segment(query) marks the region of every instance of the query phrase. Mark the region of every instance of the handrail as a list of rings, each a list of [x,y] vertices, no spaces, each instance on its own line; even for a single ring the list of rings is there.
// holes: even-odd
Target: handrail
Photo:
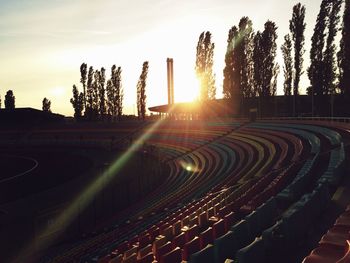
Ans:
[[[257,119],[257,121],[262,120],[311,120],[328,121],[334,121],[350,123],[350,117],[266,117],[264,118]]]

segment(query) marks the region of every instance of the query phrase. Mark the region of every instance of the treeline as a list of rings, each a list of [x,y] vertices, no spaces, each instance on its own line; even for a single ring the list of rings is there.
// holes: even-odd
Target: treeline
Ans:
[[[286,100],[287,114],[295,116],[300,114],[300,84],[301,76],[306,72],[311,84],[307,89],[307,93],[310,97],[312,114],[319,115],[325,115],[331,113],[324,111],[325,102],[333,108],[334,96],[340,99],[341,105],[347,105],[350,101],[350,0],[322,0],[311,40],[312,44],[310,50],[310,64],[309,68],[304,69],[305,37],[305,7],[300,3],[293,6],[292,15],[289,21],[289,31],[284,37],[284,42],[280,48],[283,58],[282,70],[284,77],[283,89]],[[270,100],[276,95],[277,87],[277,78],[281,68],[276,61],[277,51],[278,27],[275,22],[267,20],[262,31],[254,31],[253,24],[249,17],[242,17],[237,25],[231,27],[228,33],[227,46],[225,57],[225,66],[223,70],[223,96],[227,99],[232,99],[232,103],[240,105],[241,113],[243,113],[245,98],[256,98],[258,111],[264,111],[260,101],[264,101],[264,107],[268,106]],[[110,79],[106,82],[105,69],[95,70],[91,67],[87,71],[87,65],[83,63],[80,69],[81,75],[82,93],[74,84],[72,102],[76,119],[83,119],[94,120],[99,119],[120,120],[123,113],[123,104],[122,69],[113,65],[111,69]],[[216,92],[215,75],[213,71],[215,45],[212,41],[212,35],[210,31],[200,33],[196,49],[195,72],[200,82],[200,101],[215,100]],[[145,119],[146,109],[146,83],[148,71],[148,62],[144,62],[136,88],[137,94],[137,111],[139,119]],[[336,35],[341,30],[341,43],[336,46]],[[341,10],[344,3],[344,13],[341,20]],[[350,115],[350,110],[344,110],[344,114]]]
[[[280,71],[280,66],[276,63],[277,47],[277,26],[274,22],[269,20],[265,23],[263,32],[254,31],[252,21],[247,17],[242,17],[239,22],[238,26],[232,26],[228,33],[227,46],[225,58],[225,66],[223,70],[223,94],[225,98],[232,99],[234,103],[239,103],[242,112],[244,98],[262,98],[266,101],[276,95],[277,83],[277,77]],[[310,66],[306,69],[311,85],[307,90],[307,94],[316,98],[312,100],[312,114],[323,115],[324,101],[335,95],[342,98],[342,104],[350,102],[350,0],[322,0],[314,31],[310,53]],[[281,48],[284,62],[283,66],[284,80],[283,87],[284,93],[288,101],[292,101],[292,115],[301,114],[298,110],[298,96],[300,92],[300,79],[304,72],[303,59],[305,51],[305,38],[304,34],[306,26],[305,19],[306,8],[299,2],[293,7],[292,16],[289,22],[289,33],[284,36],[284,42]],[[211,32],[203,32],[198,39],[195,69],[201,85],[200,100],[215,99],[216,90],[215,83],[215,76],[212,70],[214,45],[211,41]],[[338,53],[336,53],[337,48],[335,38],[339,30],[343,30]],[[341,10],[343,2],[345,3],[342,25],[340,27]],[[326,103],[334,103],[332,99]],[[261,111],[260,105],[256,105]]]
[[[122,82],[122,69],[114,64],[111,68],[110,78],[106,81],[106,71],[103,67],[99,70],[94,70],[92,66],[88,67],[86,63],[82,63],[80,67],[80,82],[83,88],[83,91],[79,91],[76,85],[73,85],[73,95],[70,101],[74,110],[74,117],[78,120],[97,120],[120,121],[123,114],[123,106],[124,92]],[[139,118],[144,120],[146,112],[146,82],[148,71],[148,62],[146,61],[143,65],[142,72],[137,87],[137,106]]]

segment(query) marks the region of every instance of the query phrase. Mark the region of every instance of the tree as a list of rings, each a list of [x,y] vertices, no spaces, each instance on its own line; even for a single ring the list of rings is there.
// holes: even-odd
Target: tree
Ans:
[[[254,89],[255,82],[254,73],[254,63],[253,58],[254,54],[254,35],[251,20],[247,17],[242,17],[239,23],[238,27],[234,26],[229,31],[227,43],[227,49],[225,57],[224,79],[223,88],[224,97],[232,100],[232,103],[240,103],[241,107],[241,113],[243,110],[243,97],[251,97],[256,96],[256,89]]]
[[[84,104],[84,108],[86,108],[86,88],[87,72],[87,65],[86,63],[82,63],[80,67],[81,78],[80,82],[82,83],[83,87]]]
[[[329,17],[330,7],[331,2],[328,0],[323,0],[320,7],[320,11],[318,15],[312,38],[312,44],[310,52],[310,66],[307,71],[308,75],[311,85],[309,92],[309,94],[315,93],[313,95],[321,95],[326,93],[326,89],[324,83],[324,69],[323,52],[325,44],[326,30],[328,22],[327,18]]]
[[[99,114],[103,116],[106,112],[106,105],[105,92],[106,94],[105,87],[106,78],[105,73],[105,69],[102,67],[99,73],[99,83],[98,87],[99,87],[98,93],[99,101]]]
[[[350,96],[350,0],[345,0],[345,5],[342,26],[342,36],[340,44],[340,50],[338,53],[339,75],[339,87],[342,93],[344,93],[349,100]]]
[[[123,114],[123,104],[124,94],[121,80],[120,79],[120,84],[118,89],[117,90],[117,96],[118,94],[117,98],[118,118],[120,121]],[[120,71],[121,73],[121,70]]]
[[[112,82],[114,86],[115,92],[114,100],[116,111],[116,115],[117,115],[119,120],[120,120],[122,115],[123,109],[123,97],[122,78],[122,71],[121,67],[116,68],[115,64],[114,66],[113,64],[112,71]]]
[[[235,59],[236,53],[236,46],[238,38],[238,30],[236,26],[233,26],[229,31],[227,43],[227,48],[225,58],[225,67],[223,71],[224,76],[223,85],[223,89],[224,97],[228,99],[233,99],[234,97],[238,97],[239,92],[239,88],[238,84],[240,77],[237,65],[237,60]]]
[[[342,0],[332,0],[331,10],[329,14],[328,34],[326,42],[326,48],[323,55],[324,59],[324,64],[323,62],[324,70],[323,74],[325,89],[325,94],[335,94],[335,82],[337,73],[336,72],[336,68],[335,55],[336,47],[334,43],[335,37],[338,31],[338,26],[340,19],[339,13],[341,8]]]
[[[260,39],[261,41],[260,46],[262,51],[261,56],[262,68],[255,68],[262,72],[261,79],[262,77],[262,84],[261,89],[258,96],[267,97],[274,96],[276,93],[277,84],[278,66],[275,61],[277,48],[276,39],[277,41],[277,28],[275,23],[271,21],[267,21],[264,26],[264,30],[262,34]]]
[[[112,115],[114,119],[117,116],[120,121],[123,111],[123,97],[122,80],[121,75],[122,71],[121,66],[117,68],[114,64],[111,69],[111,78],[107,83],[107,100],[108,114]]]
[[[284,89],[284,93],[287,97],[291,95],[293,76],[293,67],[292,48],[292,44],[289,33],[284,38],[284,43],[281,48],[284,62],[284,68],[283,66],[284,76],[284,86],[283,84]]]
[[[139,80],[137,84],[137,103],[138,117],[141,118],[143,119],[141,120],[145,120],[146,106],[146,83],[148,72],[149,65],[147,60],[146,62],[143,63],[142,72],[139,78]]]
[[[305,16],[305,6],[303,6],[299,3],[293,7],[293,13],[292,18],[289,25],[291,33],[294,46],[294,67],[295,73],[293,89],[293,95],[299,95],[299,86],[300,78],[302,74],[303,66],[303,55],[305,51],[304,46],[305,39],[304,34],[306,23],[304,22]]]
[[[73,85],[73,96],[70,100],[74,110],[74,116],[76,120],[80,120],[82,116],[82,112],[84,107],[84,95],[81,91],[80,94],[76,86],[77,85]]]
[[[85,116],[89,118],[90,120],[92,117],[93,112],[94,94],[93,82],[94,80],[94,71],[92,66],[90,66],[89,69],[87,78],[86,95],[86,101]]]
[[[240,80],[239,84],[241,93],[243,97],[250,97],[255,96],[253,86],[254,82],[253,67],[254,69],[253,58],[253,45],[254,35],[252,27],[252,21],[247,17],[243,17],[240,21],[238,26],[239,30],[238,34],[238,38],[236,41],[236,55],[238,69],[240,73]]]
[[[114,102],[114,87],[111,79],[107,81],[106,89],[107,97],[107,111],[108,115],[112,116],[112,117],[116,115],[116,111],[115,106],[113,102]]]
[[[195,68],[196,74],[200,82],[200,97],[203,101],[215,99],[216,92],[215,81],[215,75],[212,68],[213,66],[213,56],[214,52],[215,44],[211,42],[211,34],[208,30],[207,32],[202,32],[199,38],[197,46],[196,60],[196,64]]]
[[[15,97],[12,90],[8,90],[5,96],[5,109],[7,109],[11,110],[15,109]]]
[[[304,34],[306,23],[304,22],[305,16],[305,6],[302,6],[300,2],[293,7],[293,11],[292,18],[289,25],[290,30],[292,38],[294,49],[294,72],[293,93],[294,97],[293,108],[294,115],[297,114],[296,100],[299,93],[299,86],[300,78],[303,73],[303,55],[305,51],[304,46],[305,39]]]
[[[49,100],[45,97],[42,102],[42,108],[43,112],[51,112],[51,101]]]
[[[257,94],[262,95],[263,85],[263,78],[264,80],[263,71],[264,58],[265,56],[263,46],[263,38],[262,33],[259,31],[255,34],[254,39],[254,48],[253,52],[254,70],[254,93]]]
[[[94,78],[92,88],[92,104],[93,114],[93,118],[96,119],[99,113],[99,99],[100,81],[100,72],[99,70],[95,70],[93,76],[94,74]]]

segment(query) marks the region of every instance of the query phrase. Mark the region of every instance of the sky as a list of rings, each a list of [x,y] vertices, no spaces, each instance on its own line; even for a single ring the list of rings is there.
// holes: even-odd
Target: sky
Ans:
[[[278,27],[278,51],[277,60],[281,68],[278,81],[278,94],[282,94],[283,76],[281,47],[284,35],[289,32],[289,20],[292,14],[292,8],[296,1],[266,0],[179,0],[175,1],[165,0],[96,0],[0,0],[0,94],[3,102],[6,91],[12,89],[16,98],[16,107],[30,107],[41,109],[43,97],[51,99],[51,111],[69,116],[73,116],[73,109],[69,101],[72,94],[72,85],[76,84],[82,91],[79,66],[84,62],[96,69],[105,68],[108,79],[112,64],[123,67],[122,79],[124,91],[124,114],[135,114],[136,86],[144,61],[149,61],[149,72],[146,90],[148,107],[167,103],[166,59],[170,57],[174,59],[174,78],[175,102],[194,100],[198,95],[198,85],[194,71],[196,47],[200,33],[204,31],[211,31],[215,45],[214,56],[214,70],[216,74],[217,98],[222,97],[222,81],[228,31],[233,25],[237,25],[242,16],[247,16],[252,20],[254,31],[263,30],[263,25],[268,19],[274,21]],[[310,43],[321,0],[305,0],[300,2],[306,6],[305,56],[304,69],[308,66]],[[301,93],[310,85],[305,72],[301,80]]]

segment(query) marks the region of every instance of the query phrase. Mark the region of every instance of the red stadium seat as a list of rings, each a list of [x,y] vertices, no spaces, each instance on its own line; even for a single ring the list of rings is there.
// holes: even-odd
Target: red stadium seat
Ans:
[[[310,255],[306,257],[302,263],[334,263],[336,262],[344,256],[344,250],[342,249],[335,249],[332,247],[324,246],[323,248],[322,246],[313,250]]]
[[[223,219],[220,219],[220,220],[213,224],[212,229],[213,227],[213,236],[215,239],[219,237],[225,233],[225,223]]]
[[[182,255],[182,260],[187,261],[189,259],[190,255],[200,250],[200,241],[198,237],[195,237],[195,238],[185,244],[183,248]]]
[[[173,238],[172,242],[173,248],[179,247],[181,248],[185,245],[186,241],[185,233],[183,232],[181,232],[181,233]]]
[[[173,263],[181,262],[182,260],[182,255],[181,250],[178,246],[171,251],[161,256],[160,263],[168,263],[175,262]]]
[[[195,225],[191,227],[185,232],[186,242],[188,242],[194,238],[196,236],[198,236],[199,232],[199,227],[196,225]]]
[[[213,235],[213,231],[212,227],[209,227],[209,228],[199,234],[200,244],[200,248],[202,249],[208,245],[208,244],[212,244],[214,241]]]
[[[336,262],[337,263],[350,263],[350,242],[348,239],[346,242],[345,254],[341,259]]]
[[[137,263],[152,263],[154,261],[154,257],[152,252],[149,253],[143,257],[137,260]]]
[[[167,243],[160,247],[156,250],[156,254],[155,255],[157,260],[160,260],[161,256],[171,251],[172,249],[172,245],[170,241],[167,242]]]
[[[230,212],[230,213],[224,216],[225,228],[225,230],[226,232],[230,230],[230,229],[234,224],[236,221],[235,215],[234,212]]]

